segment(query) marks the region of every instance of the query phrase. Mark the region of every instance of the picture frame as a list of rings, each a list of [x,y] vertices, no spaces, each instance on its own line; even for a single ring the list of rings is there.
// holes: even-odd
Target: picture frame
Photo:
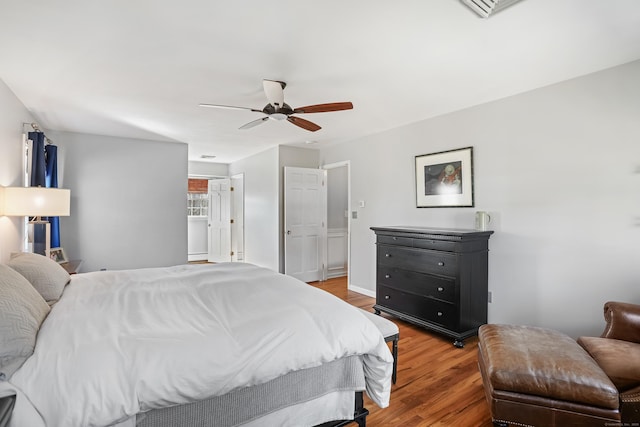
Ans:
[[[58,263],[61,264],[68,262],[68,260],[63,248],[61,247],[57,247],[55,248],[51,248],[49,257]]]
[[[447,207],[474,207],[473,152],[473,146],[463,148],[415,156],[416,200],[416,208]]]

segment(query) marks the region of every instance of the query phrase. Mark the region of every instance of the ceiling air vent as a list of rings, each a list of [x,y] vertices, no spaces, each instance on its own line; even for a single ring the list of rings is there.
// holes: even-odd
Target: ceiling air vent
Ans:
[[[521,0],[460,0],[465,4],[471,9],[483,18],[487,18],[491,15]]]

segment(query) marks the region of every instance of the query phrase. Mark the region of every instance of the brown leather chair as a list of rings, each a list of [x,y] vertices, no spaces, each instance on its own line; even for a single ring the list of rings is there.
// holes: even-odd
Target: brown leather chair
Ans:
[[[597,363],[615,385],[619,393],[622,422],[629,425],[640,422],[640,305],[621,302],[607,302],[604,306],[604,317],[606,321],[606,327],[600,337],[579,337],[578,342]]]
[[[478,362],[493,422],[498,426],[605,426],[640,425],[640,305],[608,301],[605,305],[606,328],[601,337],[581,337],[577,342],[566,335],[554,330],[529,326],[488,324],[479,327]]]

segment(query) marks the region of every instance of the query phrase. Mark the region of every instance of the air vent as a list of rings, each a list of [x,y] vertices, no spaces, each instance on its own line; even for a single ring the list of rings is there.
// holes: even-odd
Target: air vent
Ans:
[[[492,14],[494,14],[503,9],[521,0],[460,0],[465,4],[471,9],[479,15],[484,18],[488,18]]]
[[[216,155],[203,154],[203,155],[199,156],[203,159],[215,159],[216,157]]]

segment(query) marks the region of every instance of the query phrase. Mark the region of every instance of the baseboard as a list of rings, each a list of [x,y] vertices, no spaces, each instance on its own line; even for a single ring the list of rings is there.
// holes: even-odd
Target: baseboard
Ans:
[[[349,290],[355,292],[374,298],[376,297],[376,295],[375,291],[374,291],[364,288],[350,284],[349,283],[348,288]]]
[[[204,253],[196,253],[194,254],[188,254],[188,261],[206,261],[208,257],[208,254]]]

